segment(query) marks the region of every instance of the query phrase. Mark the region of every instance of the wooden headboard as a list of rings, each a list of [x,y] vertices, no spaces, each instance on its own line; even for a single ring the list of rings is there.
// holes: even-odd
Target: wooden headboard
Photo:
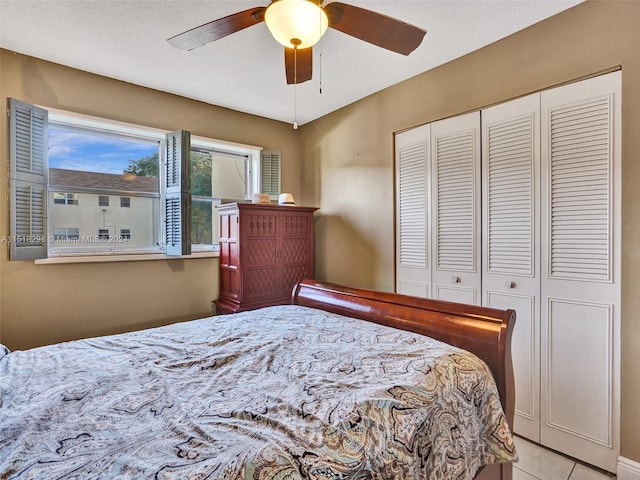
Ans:
[[[309,280],[304,280],[294,287],[292,294],[292,304],[311,307],[426,335],[471,352],[483,360],[492,371],[509,425],[513,426],[515,398],[511,351],[511,340],[515,319],[515,310],[505,310],[420,298],[397,294],[354,288]],[[478,478],[511,478],[511,467],[501,467],[502,473],[496,475],[492,473]]]

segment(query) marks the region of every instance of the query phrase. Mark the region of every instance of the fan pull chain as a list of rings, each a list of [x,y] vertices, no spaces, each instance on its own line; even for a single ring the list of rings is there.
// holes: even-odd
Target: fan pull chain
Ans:
[[[319,94],[322,94],[322,51],[320,51],[319,58]]]
[[[297,45],[294,45],[294,118],[293,129],[296,130],[298,129],[297,116]]]
[[[322,54],[323,52],[322,47],[322,43],[319,44],[320,49],[319,54],[319,93],[321,96],[322,92]],[[320,12],[318,13],[319,25],[319,31],[322,31],[322,18]],[[322,3],[324,2],[320,2],[320,5],[322,9]]]

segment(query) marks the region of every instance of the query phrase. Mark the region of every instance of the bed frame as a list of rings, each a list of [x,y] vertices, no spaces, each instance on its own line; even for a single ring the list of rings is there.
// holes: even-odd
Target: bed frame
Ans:
[[[354,288],[304,279],[292,289],[292,303],[324,310],[426,335],[472,352],[483,360],[492,371],[509,425],[513,426],[515,394],[511,355],[511,340],[515,319],[515,311],[489,308]],[[512,480],[512,464],[487,465],[476,475],[476,480]]]

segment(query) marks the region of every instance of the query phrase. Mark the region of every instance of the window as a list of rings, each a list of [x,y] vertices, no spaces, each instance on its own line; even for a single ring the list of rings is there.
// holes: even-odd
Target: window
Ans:
[[[260,148],[191,137],[186,130],[169,134],[154,129],[56,111],[48,111],[10,98],[10,133],[12,149],[10,153],[11,223],[12,238],[20,239],[12,244],[9,255],[12,260],[64,255],[135,253],[164,253],[168,255],[180,255],[190,251],[192,242],[196,249],[216,250],[218,239],[216,205],[224,201],[246,200],[260,190]],[[188,178],[182,180],[180,173],[191,162],[192,188]],[[120,197],[120,208],[108,208],[110,196]],[[186,206],[193,200],[192,217],[186,218]],[[68,224],[77,226],[69,230]],[[136,235],[130,234],[135,227]]]
[[[80,226],[79,240],[70,245],[62,243],[49,244],[49,255],[66,255],[75,253],[160,252],[160,223],[159,215],[161,198],[158,172],[161,145],[160,141],[131,134],[117,134],[111,131],[66,124],[64,120],[49,119],[48,132],[48,188],[53,196],[53,204],[80,205],[80,209],[71,212],[49,207],[48,229],[50,233],[72,222]],[[105,242],[115,236],[109,232],[119,231],[122,224],[137,224],[140,232],[137,242]],[[130,210],[125,212],[118,209],[108,209],[110,195],[124,192],[128,195],[120,195],[120,206]],[[83,199],[79,203],[77,193],[66,193],[65,190],[81,191]],[[140,199],[135,208],[130,208],[133,195]]]
[[[192,245],[200,247],[217,244],[219,239],[217,206],[224,202],[233,201],[242,201],[249,196],[247,181],[249,175],[250,165],[249,156],[223,151],[218,149],[194,146],[191,150],[191,176],[192,208],[191,239]]]
[[[54,204],[67,205],[79,205],[78,195],[73,193],[68,193],[54,192],[53,194]]]
[[[75,242],[79,241],[79,228],[54,228],[53,231],[53,236],[54,242]]]

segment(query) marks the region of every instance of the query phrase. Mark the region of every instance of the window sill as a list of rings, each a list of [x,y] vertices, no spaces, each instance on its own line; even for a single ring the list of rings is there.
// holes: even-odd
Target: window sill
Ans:
[[[200,252],[194,252],[190,255],[180,256],[169,256],[162,254],[136,254],[114,255],[97,255],[75,256],[63,256],[34,260],[34,263],[38,265],[64,264],[91,263],[124,262],[142,261],[188,259],[209,258],[219,257],[219,251],[204,251]]]

